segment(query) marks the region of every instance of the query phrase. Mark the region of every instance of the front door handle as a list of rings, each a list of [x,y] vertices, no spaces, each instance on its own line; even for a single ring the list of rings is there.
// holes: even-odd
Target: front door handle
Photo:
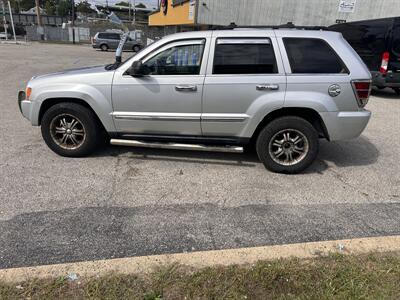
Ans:
[[[176,91],[185,92],[193,92],[197,91],[197,86],[195,85],[179,85],[175,86],[175,88]]]
[[[279,89],[279,85],[277,84],[267,84],[263,85],[258,85],[257,84],[256,89],[261,91],[266,90],[277,90]]]

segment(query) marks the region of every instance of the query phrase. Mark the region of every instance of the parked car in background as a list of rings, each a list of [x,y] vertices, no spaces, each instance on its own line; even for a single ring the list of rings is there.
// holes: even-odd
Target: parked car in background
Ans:
[[[97,32],[92,41],[92,47],[96,49],[101,49],[102,51],[113,50],[117,49],[118,46],[121,39],[122,34],[115,32]],[[137,52],[141,50],[144,46],[142,39],[142,35],[140,31],[136,31],[130,32],[128,41],[124,44],[124,50],[131,50]]]
[[[96,149],[100,141],[111,138],[111,144],[131,146],[239,152],[254,145],[260,159],[270,171],[286,173],[298,173],[311,165],[317,156],[319,148],[319,137],[330,141],[357,138],[369,122],[371,113],[365,109],[370,94],[371,74],[358,55],[339,33],[329,31],[254,29],[237,30],[201,31],[181,33],[168,36],[150,45],[123,63],[89,68],[83,68],[35,77],[28,82],[26,90],[19,93],[18,101],[22,114],[34,125],[40,125],[44,140],[53,151],[61,155],[73,157],[89,155]]]
[[[373,85],[379,88],[391,87],[400,95],[400,17],[394,18],[389,18],[361,21],[333,25],[328,28],[331,30],[341,32],[345,38],[361,57],[368,67],[372,75],[373,81]]]
[[[12,35],[10,33],[0,32],[0,39],[12,39]]]

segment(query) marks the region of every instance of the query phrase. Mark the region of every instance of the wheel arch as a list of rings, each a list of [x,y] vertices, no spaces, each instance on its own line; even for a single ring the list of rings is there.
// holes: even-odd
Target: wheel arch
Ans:
[[[105,125],[99,117],[95,110],[84,100],[79,98],[69,97],[63,97],[61,98],[48,98],[43,101],[40,107],[38,119],[38,123],[40,127],[42,120],[42,119],[45,112],[50,108],[57,104],[62,103],[75,103],[83,106],[89,109],[93,112],[95,116],[97,121],[104,131],[107,131]]]
[[[325,138],[329,141],[330,140],[328,131],[319,113],[315,110],[311,108],[299,107],[284,107],[279,109],[278,109],[271,112],[266,115],[257,126],[250,140],[250,143],[254,143],[261,130],[269,123],[274,120],[280,117],[287,116],[295,116],[300,117],[306,120],[311,123],[318,133],[320,137]]]

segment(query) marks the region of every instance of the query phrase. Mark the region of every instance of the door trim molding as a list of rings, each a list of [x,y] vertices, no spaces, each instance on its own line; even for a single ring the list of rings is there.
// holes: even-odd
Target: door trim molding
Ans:
[[[201,116],[201,121],[204,122],[243,122],[250,118],[247,114],[227,113],[227,114],[207,113],[203,113]]]
[[[229,113],[225,114],[211,113],[173,113],[141,112],[114,112],[110,114],[116,119],[121,120],[134,120],[157,121],[191,121],[214,122],[243,122],[249,119],[249,115],[245,114]]]
[[[110,114],[116,119],[121,120],[134,120],[157,121],[195,121],[200,122],[201,113],[161,113],[151,112],[153,113],[145,112],[114,112]]]

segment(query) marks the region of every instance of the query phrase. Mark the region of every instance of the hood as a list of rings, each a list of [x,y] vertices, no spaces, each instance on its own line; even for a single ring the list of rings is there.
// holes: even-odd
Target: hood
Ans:
[[[60,77],[68,76],[81,75],[85,75],[89,74],[98,73],[108,72],[105,68],[104,64],[101,66],[97,66],[69,69],[58,72],[41,75],[37,76],[33,76],[30,81],[34,81],[40,79],[46,79]]]

